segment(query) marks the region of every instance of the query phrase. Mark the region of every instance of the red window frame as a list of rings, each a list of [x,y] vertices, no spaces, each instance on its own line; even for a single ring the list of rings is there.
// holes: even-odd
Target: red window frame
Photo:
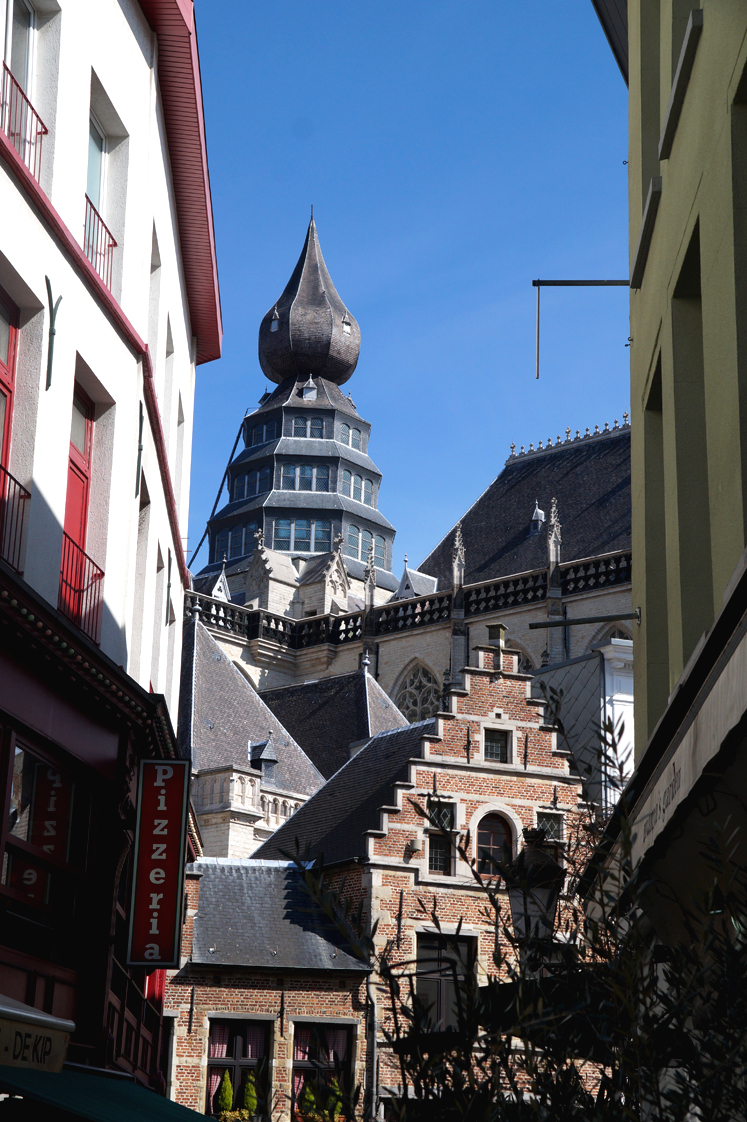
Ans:
[[[75,397],[86,409],[84,447],[83,453],[73,442],[71,437],[69,447],[69,461],[68,490],[70,485],[70,475],[75,475],[81,483],[83,491],[83,499],[80,505],[80,513],[81,523],[78,533],[70,532],[74,529],[69,523],[69,509],[66,501],[65,522],[65,531],[84,552],[86,548],[89,506],[94,416],[94,403],[76,381],[74,387],[73,404],[71,410],[71,428]]]
[[[18,345],[19,315],[19,309],[1,286],[0,288],[0,300],[10,314],[10,323],[8,357],[7,363],[0,358],[0,389],[4,392],[6,399],[5,419],[2,432],[0,432],[0,466],[7,467],[10,450],[15,384],[15,375]]]

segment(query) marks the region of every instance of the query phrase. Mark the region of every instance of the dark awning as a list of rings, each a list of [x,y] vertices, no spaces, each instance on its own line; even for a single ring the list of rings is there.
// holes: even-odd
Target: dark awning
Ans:
[[[21,1095],[35,1101],[59,1108],[75,1116],[97,1122],[173,1122],[194,1122],[201,1114],[164,1098],[128,1080],[68,1071],[53,1073],[0,1066],[0,1090]]]

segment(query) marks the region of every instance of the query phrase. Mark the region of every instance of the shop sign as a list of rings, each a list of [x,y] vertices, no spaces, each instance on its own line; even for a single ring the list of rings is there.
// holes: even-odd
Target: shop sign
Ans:
[[[66,1057],[70,1033],[17,1020],[0,1017],[0,1062],[3,1066],[57,1072],[61,1071]]]
[[[153,967],[175,967],[179,965],[190,767],[189,761],[144,760],[140,762],[135,850],[127,965]]]

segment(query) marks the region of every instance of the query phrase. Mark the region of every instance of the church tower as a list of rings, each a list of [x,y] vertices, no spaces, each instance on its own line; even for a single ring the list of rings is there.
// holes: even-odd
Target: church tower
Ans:
[[[349,576],[362,580],[370,549],[384,588],[391,584],[392,550],[395,530],[377,508],[382,475],[368,454],[370,424],[360,417],[350,396],[339,388],[350,379],[356,367],[360,348],[360,331],[356,321],[339,296],[327,270],[312,215],[301,256],[283,292],[262,319],[259,330],[259,362],[263,372],[278,388],[260,398],[259,408],[245,418],[242,433],[244,447],[229,463],[227,478],[229,500],[209,522],[210,560],[198,579],[220,571],[225,558],[229,587],[238,587],[231,576],[245,570],[259,539],[265,548],[286,554],[298,566],[301,560],[330,553],[339,535]]]

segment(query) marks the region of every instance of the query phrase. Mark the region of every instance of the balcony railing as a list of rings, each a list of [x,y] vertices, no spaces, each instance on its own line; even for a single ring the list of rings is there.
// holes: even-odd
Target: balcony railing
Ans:
[[[37,182],[40,180],[43,137],[49,132],[46,127],[7,66],[3,62],[2,81],[2,102],[0,108],[0,126]]]
[[[22,549],[26,510],[30,494],[6,469],[0,466],[0,558],[18,573],[22,573]]]
[[[116,241],[88,196],[85,195],[86,203],[84,233],[84,252],[107,287],[111,288],[113,252],[117,245]]]
[[[99,643],[103,600],[103,585],[104,573],[80,547],[63,531],[63,539],[60,578],[58,608],[95,642]]]

